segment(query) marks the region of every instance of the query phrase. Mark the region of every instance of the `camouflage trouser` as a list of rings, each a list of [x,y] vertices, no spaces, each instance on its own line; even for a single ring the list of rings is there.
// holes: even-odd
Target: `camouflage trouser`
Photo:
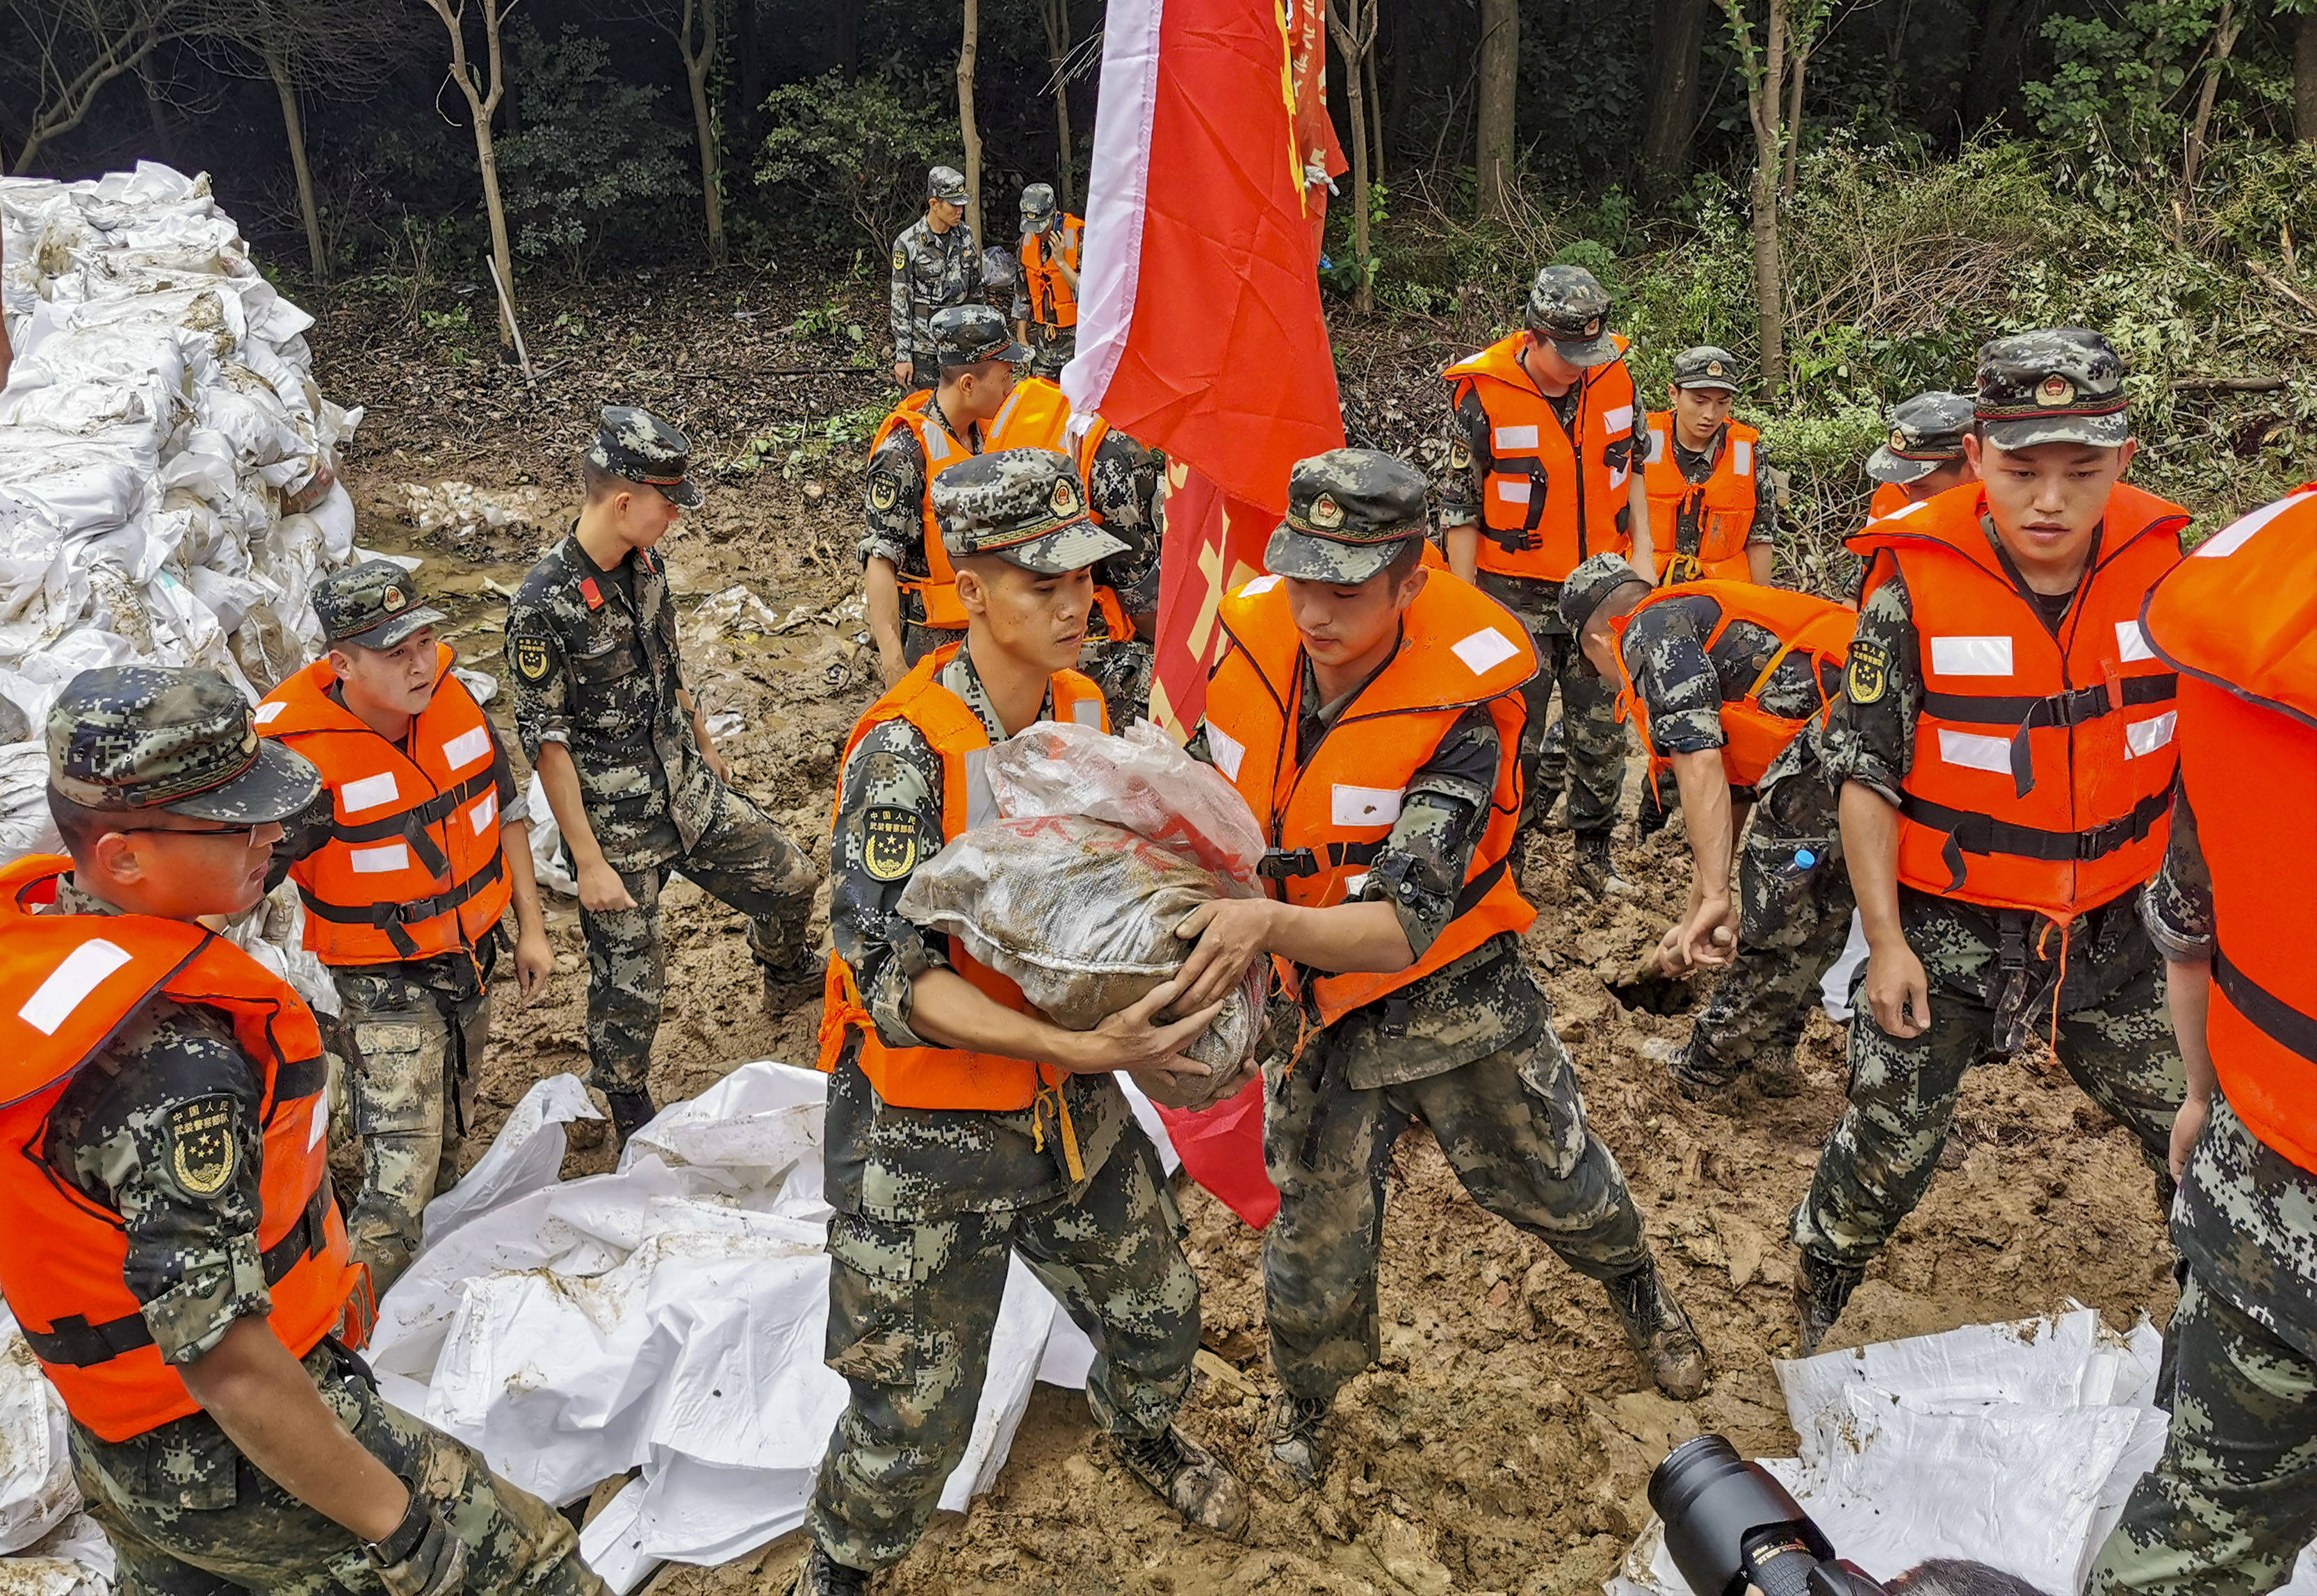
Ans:
[[[1877,1025],[1864,1001],[1865,966],[1853,984],[1852,1001],[1858,1012],[1849,1027],[1849,1101],[1822,1154],[1810,1188],[1793,1219],[1796,1244],[1835,1263],[1864,1267],[1928,1190],[1946,1140],[1964,1073],[1986,1056],[1995,1012],[1940,985],[1937,966],[1945,950],[1914,945],[1930,975],[1930,1028],[1911,1040],[1891,1037]],[[2153,962],[2122,981],[2101,1003],[2059,1014],[2055,1053],[2067,1072],[2088,1094],[2137,1137],[2153,1169],[2163,1170],[2173,1119],[2185,1094],[2186,1076],[2165,1004],[2162,967]]]
[[[1132,721],[1148,717],[1154,657],[1151,643],[1139,638],[1130,642],[1090,641],[1083,646],[1078,668],[1095,681],[1102,690],[1113,730],[1122,733]]]
[[[117,1556],[120,1596],[221,1596],[246,1591],[270,1596],[385,1596],[385,1588],[353,1535],[284,1491],[235,1451],[206,1414],[192,1414],[138,1442],[108,1445],[76,1425],[73,1429],[74,1471],[88,1512],[98,1520]],[[582,1561],[572,1525],[552,1507],[491,1473],[481,1454],[380,1399],[368,1378],[340,1367],[345,1360],[326,1342],[304,1360],[324,1401],[360,1444],[404,1481],[442,1506],[445,1520],[469,1548],[464,1589],[473,1596],[607,1596],[606,1588]]]
[[[962,641],[965,636],[963,629],[932,629],[917,622],[905,622],[902,630],[905,664],[912,668],[927,655],[945,645]]]
[[[836,1561],[856,1569],[880,1569],[899,1561],[921,1536],[971,1439],[1011,1253],[1017,1253],[1096,1345],[1087,1383],[1089,1407],[1104,1430],[1132,1438],[1163,1433],[1185,1398],[1200,1339],[1198,1282],[1180,1246],[1184,1227],[1147,1136],[1132,1124],[1076,1202],[1059,1197],[1022,1209],[963,1214],[923,1224],[896,1223],[840,1213],[831,1219],[827,1364],[847,1380],[851,1396],[819,1470],[808,1522],[813,1539]]]
[[[608,1093],[645,1092],[651,1045],[659,1022],[666,976],[659,900],[670,871],[679,871],[707,893],[749,917],[748,945],[758,963],[772,976],[801,978],[808,971],[807,928],[819,877],[810,860],[751,800],[728,789],[720,792],[708,825],[691,850],[668,863],[619,874],[637,907],[601,914],[581,909],[581,923],[589,960],[586,1032],[591,1063],[589,1083]]]
[[[1568,790],[1567,825],[1579,834],[1606,832],[1614,823],[1621,794],[1626,751],[1625,727],[1616,716],[1617,687],[1590,670],[1572,636],[1538,631],[1532,618],[1526,616],[1543,667],[1524,690],[1528,713],[1522,745],[1526,821],[1540,822],[1565,785]],[[1557,687],[1562,714],[1548,720],[1548,711]]]
[[[2169,1330],[2178,1353],[2172,1415],[2164,1451],[2156,1467],[2138,1482],[2091,1574],[2086,1596],[2133,1592],[2152,1596],[2252,1596],[2282,1584],[2317,1529],[2317,1360],[2291,1346],[2191,1271]]]
[[[346,1228],[356,1257],[370,1265],[374,1287],[380,1295],[404,1272],[420,1245],[422,1212],[429,1200],[455,1183],[464,1133],[473,1119],[475,1082],[488,1039],[490,1007],[483,992],[459,1000],[384,966],[334,969],[350,1052],[348,1075],[353,1131],[362,1143],[362,1181],[345,1213]]]
[[[1374,1361],[1380,1351],[1377,1271],[1382,1233],[1384,1182],[1394,1145],[1412,1120],[1426,1123],[1469,1193],[1485,1208],[1542,1240],[1579,1272],[1603,1281],[1628,1273],[1649,1261],[1642,1221],[1616,1158],[1588,1129],[1574,1070],[1548,1023],[1528,1040],[1426,1079],[1378,1089],[1353,1090],[1323,1067],[1316,1047],[1288,1074],[1275,1058],[1266,1068],[1265,1155],[1282,1204],[1264,1239],[1263,1267],[1272,1366],[1284,1386],[1296,1396],[1324,1401]]]
[[[1077,327],[1050,327],[1034,322],[1029,324],[1027,343],[1032,353],[1028,375],[1058,381],[1064,367],[1075,354]]]

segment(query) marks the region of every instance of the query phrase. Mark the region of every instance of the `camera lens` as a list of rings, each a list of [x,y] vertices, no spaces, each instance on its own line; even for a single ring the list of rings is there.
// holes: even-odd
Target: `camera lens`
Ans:
[[[1786,1490],[1765,1470],[1742,1459],[1726,1438],[1705,1434],[1675,1449],[1652,1473],[1647,1498],[1663,1522],[1667,1550],[1696,1596],[1732,1596],[1753,1578],[1749,1554],[1783,1542],[1797,1543],[1817,1556],[1831,1556],[1823,1538]],[[1791,1526],[1791,1533],[1776,1537],[1762,1533]],[[1807,1562],[1798,1561],[1792,1566],[1806,1572]]]

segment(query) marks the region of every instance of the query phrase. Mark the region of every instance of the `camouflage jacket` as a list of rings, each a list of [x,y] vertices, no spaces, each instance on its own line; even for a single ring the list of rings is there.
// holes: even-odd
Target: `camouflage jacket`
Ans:
[[[1767,443],[1756,442],[1752,473],[1756,492],[1755,513],[1746,540],[1750,545],[1776,543],[1784,505],[1776,475],[1771,468]],[[1675,436],[1669,440],[1675,465],[1692,486],[1709,480],[1727,442],[1728,428],[1719,429],[1706,450],[1691,450]],[[1697,522],[1698,506],[1685,500],[1673,527],[1652,527],[1653,538],[1660,548],[1695,553],[1702,539]]]
[[[965,303],[982,290],[980,255],[970,226],[962,221],[944,234],[935,233],[922,217],[895,239],[890,254],[890,326],[897,363],[913,363],[919,386],[930,385],[937,374],[929,317],[939,308]]]
[[[1677,593],[1651,604],[1634,616],[1623,637],[1622,655],[1647,716],[1652,753],[1667,755],[1714,750],[1726,745],[1720,708],[1744,696],[1779,646],[1778,638],[1767,629],[1749,621],[1734,621],[1709,648],[1704,645],[1721,617],[1721,604],[1709,595]],[[1765,684],[1760,701],[1765,711],[1801,720],[1817,714],[1822,703],[1807,659],[1789,654]],[[1839,678],[1830,666],[1825,670],[1823,688],[1829,696],[1840,691]]]
[[[1355,1090],[1372,1090],[1437,1075],[1525,1040],[1543,1020],[1544,1002],[1518,959],[1515,938],[1503,934],[1386,997],[1343,1017],[1316,1044],[1324,1070],[1342,1069],[1344,1080]],[[1413,953],[1420,958],[1447,927],[1487,819],[1499,761],[1507,755],[1486,709],[1474,708],[1454,724],[1406,788],[1400,816],[1375,855],[1356,901],[1391,903]],[[1298,731],[1299,762],[1305,761],[1356,693],[1323,706],[1314,673],[1305,662]],[[1203,724],[1187,746],[1193,756],[1212,763]]]
[[[915,978],[926,969],[950,967],[946,937],[925,933],[893,910],[918,863],[939,852],[946,842],[942,822],[944,783],[941,760],[915,726],[896,718],[871,729],[844,764],[831,844],[829,927],[836,952],[849,967],[879,1038],[890,1048],[929,1047],[911,1028]],[[908,1110],[881,1103],[847,1051],[831,1078],[826,1134],[826,1195],[838,1211],[916,1224],[949,1215],[1027,1207],[1071,1191],[1053,1119],[1035,1108],[1016,1112]],[[1087,1180],[1098,1172],[1132,1118],[1114,1076],[1067,1076],[1062,1088]],[[975,711],[993,742],[1006,736],[965,649],[961,649],[941,675],[942,683]],[[872,863],[868,843],[872,827],[885,839],[910,832],[915,843],[899,870]],[[888,845],[880,859],[898,857]]]
[[[668,862],[693,844],[710,822],[719,786],[698,750],[690,716],[679,696],[684,690],[675,611],[661,561],[650,551],[631,553],[620,571],[600,571],[571,534],[554,546],[527,575],[508,611],[504,654],[514,689],[514,717],[524,755],[535,764],[545,743],[564,743],[577,771],[589,823],[607,860],[616,870],[633,871]]]

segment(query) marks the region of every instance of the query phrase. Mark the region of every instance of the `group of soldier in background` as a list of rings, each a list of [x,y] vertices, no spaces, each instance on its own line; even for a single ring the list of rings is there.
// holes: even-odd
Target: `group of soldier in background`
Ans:
[[[1333,1399],[1379,1352],[1378,1262],[1391,1147],[1420,1119],[1472,1196],[1601,1285],[1645,1375],[1671,1397],[1695,1397],[1711,1373],[1519,950],[1544,815],[1563,800],[1580,883],[1612,895],[1627,721],[1641,734],[1658,814],[1680,816],[1694,871],[1656,961],[1722,977],[1671,1072],[1685,1095],[1792,1091],[1801,1019],[1856,904],[1870,954],[1853,983],[1847,1104],[1794,1217],[1799,1346],[1813,1350],[1935,1172],[1964,1071],[2039,1039],[2148,1152],[2185,1280],[2168,1342],[2169,1443],[2100,1556],[2093,1589],[2184,1595],[2271,1588],[2317,1527],[2317,490],[2302,490],[2180,555],[2187,513],[2123,481],[2134,453],[2120,360],[2097,333],[2052,328],[1989,343],[1971,396],[1919,395],[1893,414],[1856,606],[1772,586],[1776,492],[1728,351],[1677,354],[1665,410],[1643,413],[1600,284],[1573,267],[1540,272],[1519,330],[1448,370],[1449,425],[1435,480],[1388,453],[1346,448],[1296,464],[1262,575],[1221,602],[1224,648],[1190,750],[1235,786],[1266,831],[1265,896],[1216,901],[1185,919],[1181,974],[1089,1032],[1055,1026],[1005,979],[895,909],[917,865],[993,812],[981,753],[1042,718],[1112,727],[1142,709],[1163,506],[1155,457],[1016,367],[1066,357],[1079,229],[1030,191],[1015,307],[907,302],[979,279],[955,174],[936,169],[926,220],[896,245],[896,379],[909,388],[872,448],[862,555],[883,691],[845,744],[833,817],[827,967],[805,941],[819,871],[728,778],[684,672],[659,541],[701,497],[680,432],[638,409],[603,413],[572,528],[522,584],[505,629],[517,736],[543,785],[581,900],[591,1073],[623,1138],[654,1111],[644,1077],[666,976],[660,894],[675,869],[744,914],[771,1012],[821,992],[832,1367],[850,1393],[814,1488],[800,1592],[845,1596],[909,1550],[969,1440],[1009,1255],[1020,1255],[1095,1342],[1088,1399],[1127,1468],[1190,1523],[1231,1535],[1248,1517],[1241,1482],[1177,1425],[1199,1342],[1199,1296],[1171,1191],[1117,1077],[1174,1102],[1206,1071],[1180,1054],[1257,960],[1276,968],[1262,1047],[1266,1167],[1282,1199],[1262,1259],[1275,1395],[1260,1451],[1283,1492],[1320,1481]],[[567,1521],[450,1438],[385,1404],[359,1353],[377,1290],[409,1264],[424,1202],[454,1173],[509,908],[517,990],[528,1001],[551,969],[514,767],[406,570],[370,560],[317,586],[327,654],[254,707],[213,673],[134,666],[84,672],[48,718],[51,811],[67,854],[20,860],[0,878],[0,1111],[1,1289],[72,1418],[75,1474],[130,1587],[599,1592]],[[286,872],[335,987],[362,1175],[348,1224],[329,1191],[324,1034],[294,990],[202,923],[246,910]]]

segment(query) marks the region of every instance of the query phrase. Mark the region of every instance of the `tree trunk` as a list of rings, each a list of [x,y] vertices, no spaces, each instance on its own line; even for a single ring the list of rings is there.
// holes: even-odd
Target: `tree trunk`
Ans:
[[[1515,176],[1516,100],[1518,71],[1519,21],[1517,0],[1480,0],[1481,28],[1475,156],[1479,202],[1482,212],[1507,218],[1511,211]]]
[[[316,283],[327,283],[329,274],[296,89],[280,51],[270,48],[264,51],[266,64],[280,101],[301,214],[309,246],[311,274]]]
[[[1370,267],[1370,236],[1369,156],[1364,67],[1368,46],[1373,42],[1377,0],[1341,0],[1349,8],[1350,22],[1346,27],[1337,0],[1328,0],[1327,23],[1344,65],[1351,142],[1354,217],[1353,220],[1355,283],[1354,310],[1364,315],[1373,310]]]
[[[1372,27],[1364,58],[1369,123],[1373,143],[1369,180],[1380,183],[1385,180],[1385,146],[1382,96],[1379,85],[1379,58],[1381,51],[1380,0],[1369,0],[1371,9],[1380,13]]]
[[[1798,160],[1803,122],[1804,75],[1810,53],[1809,48],[1798,44],[1793,63],[1785,120],[1782,137],[1784,147],[1781,193],[1782,202],[1791,202],[1795,195],[1798,175]]]
[[[2298,18],[2294,47],[2293,78],[2295,135],[2301,141],[2317,143],[2317,9],[2303,13]]]
[[[1982,0],[1979,6],[1980,26],[1970,68],[1964,73],[1961,111],[1964,134],[1970,136],[2011,107],[2017,96],[2018,69],[2024,41],[2037,28],[2044,7],[2040,0]]]
[[[708,86],[718,52],[717,7],[720,0],[684,0],[677,39],[690,91],[697,138],[709,257],[711,267],[721,269],[727,263],[727,248],[720,189],[720,159]],[[693,49],[693,22],[696,7],[702,22],[699,48]]]
[[[2220,79],[2244,23],[2235,13],[2234,0],[2223,0],[2217,19],[2212,53],[2205,67],[2184,155],[2183,186],[2193,191],[2206,147],[2211,119]]]
[[[1768,0],[1768,21],[1760,83],[1749,90],[1749,112],[1757,144],[1757,161],[1752,184],[1751,235],[1765,397],[1775,399],[1785,384],[1784,313],[1777,205],[1781,149],[1777,118],[1782,97],[1787,0]]]
[[[148,56],[139,67],[138,71],[157,150],[161,159],[172,167],[182,166],[173,129],[168,118],[166,103],[154,78]]]
[[[1042,0],[1041,13],[1047,37],[1050,68],[1054,83],[1054,101],[1058,143],[1057,193],[1063,211],[1075,210],[1074,141],[1069,111],[1067,85],[1061,73],[1072,45],[1068,0]]]
[[[481,0],[487,47],[488,92],[478,86],[467,58],[462,22],[463,6],[454,9],[451,0],[425,0],[446,27],[451,47],[450,73],[470,105],[478,155],[479,168],[492,240],[493,258],[505,295],[499,315],[500,340],[503,349],[514,345],[514,327],[512,314],[516,290],[505,212],[499,185],[491,124],[506,90],[501,28],[505,13],[502,0]]]
[[[744,147],[750,147],[760,127],[761,106],[768,92],[765,80],[760,24],[756,0],[736,0],[735,22],[736,68],[733,78],[739,102],[738,111]]]
[[[1702,58],[1711,0],[1656,0],[1651,43],[1649,103],[1642,148],[1642,163],[1651,171],[1668,178],[1678,178],[1686,172],[1697,122]]]
[[[965,174],[969,196],[968,219],[975,249],[985,245],[981,184],[981,145],[974,105],[974,82],[978,47],[979,0],[963,0],[962,33],[957,67],[960,124],[966,164]]]
[[[861,22],[866,0],[836,0],[834,9],[836,65],[846,85],[854,84],[858,77]]]

